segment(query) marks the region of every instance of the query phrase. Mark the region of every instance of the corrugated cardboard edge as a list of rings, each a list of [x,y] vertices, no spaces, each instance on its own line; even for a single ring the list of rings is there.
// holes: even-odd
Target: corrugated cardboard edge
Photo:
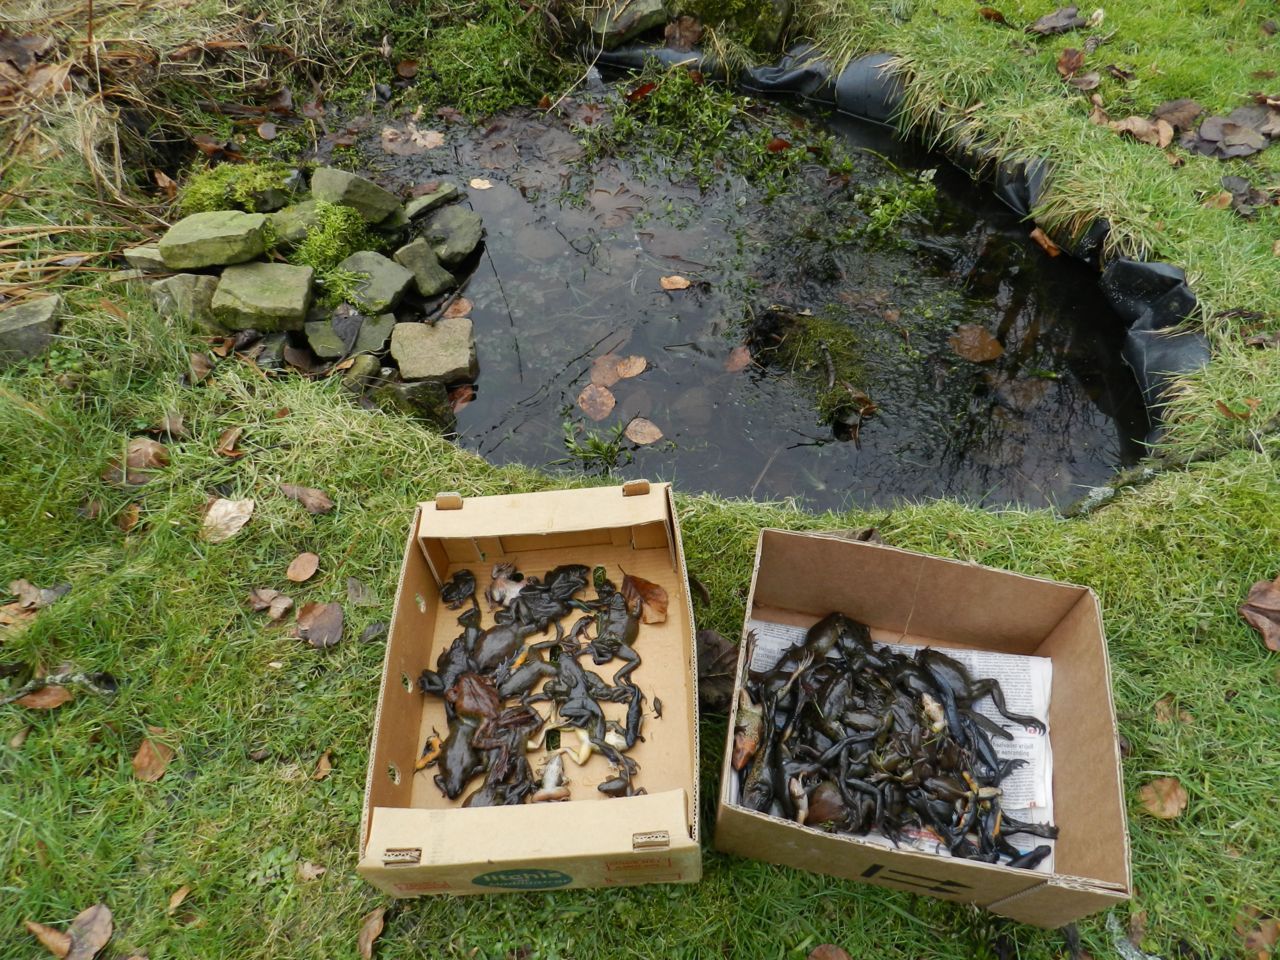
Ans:
[[[698,688],[697,630],[693,610],[691,594],[688,584],[688,575],[674,494],[670,484],[659,484],[665,496],[670,523],[669,530],[674,549],[677,572],[682,579],[684,599],[689,626],[689,661],[691,692],[690,714],[692,722],[693,750],[693,773],[690,812],[691,840],[700,841],[701,808],[700,803],[701,756],[700,751],[700,710]]]
[[[360,838],[357,861],[364,857],[371,825],[372,808],[371,803],[373,791],[379,733],[383,706],[382,690],[386,689],[389,679],[391,667],[391,646],[389,634],[385,646],[379,693],[373,719],[369,757],[362,811]],[[415,549],[421,511],[421,507],[416,507],[407,534],[405,549],[392,607],[392,614],[400,608],[401,595],[404,588],[410,550]]]
[[[1054,874],[1046,875],[1044,881],[1017,893],[986,904],[983,908],[1009,918],[1043,927],[1055,927],[1130,899],[1132,894],[1131,846],[1126,805],[1124,801],[1122,762],[1117,738],[1113,742],[1116,777],[1121,793],[1119,805],[1124,843],[1123,853],[1125,881],[1123,888],[1110,886],[1091,879]],[[776,534],[853,542],[838,533],[818,531],[796,531],[770,527],[759,530],[740,643],[734,696],[730,706],[721,773],[717,812],[727,808],[726,798],[731,792],[733,739],[738,705],[736,691],[744,684],[748,667],[747,621],[753,609],[764,542],[767,535]],[[947,564],[991,570],[1017,578],[1056,585],[1081,587],[1092,604],[1099,623],[1104,627],[1100,632],[1106,681],[1106,701],[1112,728],[1117,729],[1109,649],[1099,598],[1092,588],[989,566],[975,562],[937,556],[880,543],[867,545],[908,555],[922,556]],[[778,822],[766,815],[735,806],[734,813],[756,817],[771,824]],[[1011,869],[982,864],[997,870]]]

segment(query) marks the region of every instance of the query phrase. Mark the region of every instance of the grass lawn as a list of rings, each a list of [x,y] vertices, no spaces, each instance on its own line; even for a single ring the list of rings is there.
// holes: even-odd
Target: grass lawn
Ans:
[[[444,488],[472,495],[533,490],[583,481],[491,466],[410,422],[357,409],[334,383],[269,378],[234,360],[220,362],[203,386],[181,384],[198,337],[154,313],[141,289],[105,288],[83,275],[64,288],[74,312],[50,356],[0,374],[0,582],[72,583],[70,594],[0,637],[0,662],[52,668],[65,660],[121,679],[115,698],[83,692],[53,712],[0,706],[0,956],[47,956],[20,927],[24,918],[60,926],[89,904],[107,902],[116,917],[110,958],[352,958],[362,915],[387,901],[353,875],[367,746],[383,647],[356,640],[365,627],[387,616],[412,503]],[[1280,916],[1276,728],[1280,715],[1280,663],[1234,613],[1252,581],[1274,577],[1280,564],[1280,437],[1259,427],[1280,413],[1280,351],[1242,347],[1238,321],[1209,318],[1219,358],[1185,385],[1171,424],[1170,449],[1213,455],[1126,491],[1088,517],[1065,521],[1046,511],[986,512],[951,502],[905,505],[890,512],[813,515],[788,506],[680,497],[689,564],[714,597],[697,622],[737,637],[758,527],[829,529],[875,524],[891,544],[1091,585],[1100,593],[1110,639],[1133,841],[1135,902],[1117,918],[1160,957],[1245,956],[1236,918],[1249,909]],[[971,0],[881,4],[822,1],[810,31],[851,51],[893,48],[915,78],[913,100],[972,110],[973,124],[1021,153],[1047,153],[1060,165],[1044,216],[1059,227],[1091,211],[1108,216],[1123,248],[1188,265],[1194,287],[1211,309],[1280,310],[1275,208],[1249,224],[1201,205],[1196,193],[1244,165],[1194,159],[1174,170],[1159,151],[1088,124],[1086,100],[1063,91],[1052,62],[1077,36],[1034,42],[975,15]],[[1001,921],[975,910],[706,853],[706,877],[699,885],[421,900],[392,905],[377,956],[526,957],[667,956],[800,957],[819,942],[837,942],[856,957],[1064,956],[1063,936]],[[1118,33],[1089,60],[1135,69],[1141,80],[1099,88],[1114,117],[1184,95],[1224,113],[1239,103],[1278,46],[1257,28],[1271,4],[1130,2],[1108,5],[1105,31]],[[50,129],[7,174],[6,225],[71,221],[110,225],[112,199],[85,183],[83,165]],[[329,1],[304,22],[297,8],[276,7],[278,30],[320,64],[405,10]],[[249,589],[282,588],[299,602],[344,600],[347,635],[335,650],[319,654],[247,609]],[[125,492],[99,477],[130,437],[174,409],[183,415],[190,437],[168,443],[173,462],[151,484]],[[199,4],[116,20],[119,35],[164,27],[167,50],[183,36],[217,36],[242,10]],[[210,495],[255,498],[255,514],[239,537],[215,546],[198,539],[200,507]],[[1157,821],[1140,808],[1139,787],[1158,776],[1177,776],[1191,797],[1181,818]],[[150,726],[162,728],[176,756],[158,782],[137,781],[129,763]],[[710,833],[725,718],[706,715],[703,730],[703,817]],[[560,80],[562,67],[535,57],[482,81],[507,91]],[[105,232],[93,238],[55,236],[8,247],[31,259],[118,240]],[[315,517],[277,490],[282,482],[324,488],[337,509]],[[1115,954],[1103,916],[1080,924],[1084,948],[1097,957]],[[284,568],[302,550],[320,554],[320,572],[303,586],[286,582]],[[501,3],[475,4],[495,32],[531,28]],[[1224,418],[1214,401],[1260,400],[1250,421]],[[356,88],[385,67],[344,59],[345,83]],[[216,454],[219,434],[243,426],[242,459]],[[348,577],[361,579],[378,599],[374,606],[345,604]],[[1249,175],[1276,182],[1280,148],[1271,148]],[[999,6],[1017,24],[1050,10],[1019,2]],[[408,27],[394,37],[400,55],[417,53]],[[317,880],[298,878],[304,861],[328,868]],[[136,503],[139,522],[126,534],[118,522]],[[185,885],[191,893],[170,913],[170,895]],[[333,773],[311,779],[325,750]]]

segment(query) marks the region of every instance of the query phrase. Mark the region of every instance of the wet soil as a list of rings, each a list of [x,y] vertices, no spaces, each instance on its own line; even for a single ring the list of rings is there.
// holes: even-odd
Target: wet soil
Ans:
[[[480,368],[474,400],[458,411],[458,442],[493,461],[592,470],[603,464],[569,457],[566,432],[582,444],[591,433],[610,439],[634,416],[649,418],[665,438],[643,448],[622,439],[614,474],[674,480],[684,490],[769,499],[797,496],[813,509],[945,496],[988,505],[1067,503],[1139,456],[1148,421],[1132,375],[1119,358],[1124,329],[1098,292],[1094,272],[1064,256],[1051,258],[1028,238],[1029,226],[997,205],[987,189],[917,146],[897,141],[888,130],[836,117],[826,121],[855,161],[853,175],[836,177],[816,163],[791,176],[781,194],[770,196],[727,160],[710,188],[700,189],[680,162],[637,152],[584,165],[578,132],[567,118],[532,111],[503,114],[483,126],[418,122],[445,130],[446,145],[403,157],[381,151],[376,122],[359,143],[364,169],[394,190],[444,178],[458,181],[486,225],[486,242],[463,293],[472,301]],[[860,356],[858,385],[878,407],[852,441],[838,439],[817,411],[814,376],[757,362],[737,373],[725,369],[733,349],[747,339],[751,319],[772,304],[810,311],[854,330]],[[872,241],[848,229],[866,218],[854,199],[861,188],[937,168],[938,211],[901,224],[894,242]],[[574,402],[589,381],[592,359],[608,352],[646,357],[648,370],[611,386],[618,402],[608,417],[592,422]],[[980,324],[1004,345],[1002,357],[977,364],[956,355],[948,340],[960,324]],[[695,282],[687,290],[664,292],[659,279],[676,273]],[[473,177],[487,180],[489,188],[467,188]]]

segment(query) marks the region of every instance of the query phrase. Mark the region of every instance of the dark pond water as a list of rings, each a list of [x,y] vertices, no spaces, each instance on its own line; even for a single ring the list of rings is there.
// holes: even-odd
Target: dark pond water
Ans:
[[[478,127],[421,123],[446,130],[447,145],[408,157],[382,154],[375,129],[362,145],[372,175],[394,189],[441,178],[489,180],[489,189],[468,189],[467,203],[483,216],[488,239],[464,295],[472,301],[480,368],[475,399],[458,413],[459,443],[494,461],[547,465],[567,458],[566,430],[584,444],[591,432],[606,438],[637,415],[659,426],[665,440],[641,448],[624,440],[616,475],[671,479],[683,489],[762,498],[798,497],[814,508],[947,496],[989,505],[1066,503],[1136,457],[1148,424],[1131,374],[1118,359],[1122,328],[1099,294],[1092,271],[1063,257],[1051,259],[1027,238],[1028,227],[999,207],[984,188],[917,147],[896,141],[889,131],[840,118],[829,123],[856,161],[852,178],[833,178],[817,164],[796,173],[772,200],[730,168],[706,191],[688,181],[689,169],[641,154],[582,165],[577,135],[564,119],[515,112]],[[769,365],[725,369],[750,317],[777,302],[846,323],[857,335],[863,389],[879,408],[860,428],[857,443],[836,439],[815,409],[815,380]],[[899,173],[937,167],[938,212],[926,221],[903,227],[898,245],[849,236],[860,184],[894,181]],[[646,372],[613,385],[617,406],[600,422],[590,420],[574,402],[589,381],[592,359],[609,351],[646,358]],[[1005,347],[1000,359],[980,364],[960,358],[947,341],[959,324],[980,324]],[[688,290],[664,292],[659,279],[676,273],[695,282]],[[575,461],[558,469],[592,469]]]

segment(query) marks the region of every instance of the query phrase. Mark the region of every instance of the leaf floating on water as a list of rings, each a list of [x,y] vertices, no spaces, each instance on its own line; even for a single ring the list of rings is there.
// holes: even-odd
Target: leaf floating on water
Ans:
[[[159,470],[169,465],[170,457],[166,447],[159,442],[145,438],[135,437],[128,442],[123,466],[118,458],[113,458],[100,476],[105,482],[118,486],[141,486],[157,478]]]
[[[456,413],[464,408],[474,400],[476,395],[474,386],[470,384],[463,384],[449,390],[448,395],[448,401],[452,411]]]
[[[335,645],[341,640],[344,618],[342,605],[336,602],[326,603],[312,602],[305,605],[298,611],[296,625],[296,634],[299,639],[305,640],[317,649],[325,649]]]
[[[445,318],[459,318],[469,316],[473,308],[473,302],[464,297],[459,297],[449,304],[443,312],[442,316]]]
[[[299,583],[304,582],[314,575],[318,568],[320,559],[317,554],[310,552],[303,552],[296,556],[287,568],[286,575],[289,580]]]
[[[638,445],[646,445],[654,443],[662,439],[664,435],[661,430],[651,421],[642,417],[635,417],[627,426],[624,431],[627,438]]]
[[[629,605],[639,600],[642,605],[641,619],[644,624],[660,624],[666,621],[669,600],[667,592],[662,586],[639,577],[624,574],[621,590]]]
[[[1036,242],[1050,257],[1057,257],[1061,252],[1060,247],[1039,227],[1035,227],[1030,234],[1030,238]]]
[[[380,138],[381,146],[384,152],[399,156],[410,156],[443,146],[446,140],[442,132],[431,130],[421,130],[410,121],[403,130],[393,126],[387,126],[382,129]]]
[[[661,288],[666,291],[670,291],[683,290],[688,288],[692,285],[691,281],[684,277],[679,275],[669,275],[661,278],[660,281]]]
[[[73,921],[67,932],[70,936],[71,946],[66,956],[67,960],[92,960],[105,946],[110,939],[113,931],[112,912],[103,904],[98,904],[80,913]]]
[[[284,495],[301,503],[308,512],[314,515],[328,513],[334,509],[334,505],[330,498],[322,490],[291,484],[281,484],[280,489]]]
[[[176,756],[173,748],[159,740],[148,737],[143,740],[132,762],[133,771],[136,778],[145,782],[155,782],[163,776],[169,763]],[[149,732],[154,736],[163,736],[166,732],[163,728],[148,726]]]
[[[618,358],[616,354],[608,353],[595,358],[592,362],[590,376],[590,383],[602,387],[612,387],[620,378],[618,372]]]
[[[740,344],[734,347],[724,362],[724,368],[727,372],[734,373],[743,371],[752,364],[752,356],[749,347]]]
[[[1188,794],[1177,778],[1171,777],[1158,778],[1143,786],[1139,791],[1139,797],[1145,810],[1153,816],[1162,819],[1175,819],[1183,813],[1188,803]]]
[[[616,399],[611,391],[605,387],[591,383],[578,395],[577,404],[592,420],[599,421],[607,417],[613,409],[616,403]]]
[[[36,937],[42,946],[54,956],[60,958],[65,958],[71,949],[71,938],[67,933],[34,921],[24,920],[24,925],[29,932]]]
[[[204,538],[211,543],[221,543],[236,535],[252,516],[255,504],[254,499],[232,500],[218,497],[209,507],[203,520]]]
[[[34,710],[52,710],[72,700],[74,695],[68,688],[58,685],[49,685],[24,696],[15,701],[18,706]]]
[[[1273,581],[1260,581],[1253,584],[1245,602],[1237,609],[1244,620],[1260,634],[1266,647],[1274,652],[1280,652],[1280,575]]]
[[[647,369],[648,365],[646,358],[638,355],[633,355],[617,360],[616,372],[619,379],[631,378],[639,375]]]
[[[374,942],[379,936],[383,930],[386,907],[377,907],[363,918],[358,938],[358,948],[362,960],[372,960]]]
[[[961,324],[948,340],[954,352],[962,358],[977,363],[991,362],[1003,355],[1004,349],[1000,342],[983,327],[975,324]]]
[[[486,190],[490,189],[494,186],[491,181],[485,178],[474,178],[469,181],[469,187],[478,190]]]

